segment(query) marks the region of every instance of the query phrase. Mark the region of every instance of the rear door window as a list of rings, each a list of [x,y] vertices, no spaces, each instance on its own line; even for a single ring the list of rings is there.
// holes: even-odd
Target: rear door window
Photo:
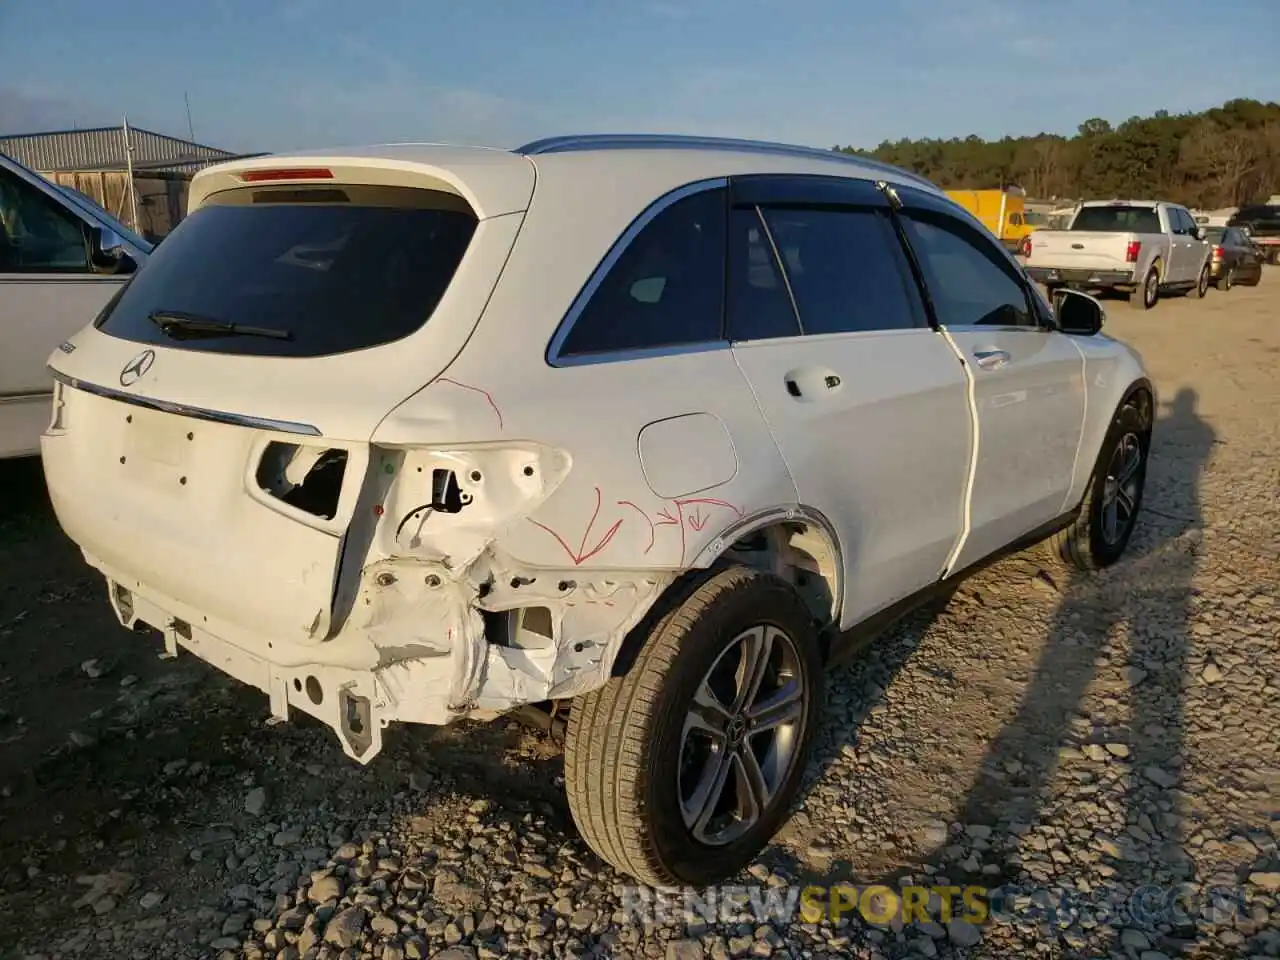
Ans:
[[[884,210],[854,208],[806,208],[765,207],[761,209],[789,282],[805,335],[908,329],[926,324],[922,305],[900,243]]]
[[[729,340],[746,341],[787,337],[799,335],[800,327],[791,292],[779,266],[767,225],[759,208],[755,206],[733,208],[730,216],[728,300],[727,311]]]
[[[401,340],[426,324],[449,285],[477,227],[477,218],[464,200],[450,193],[402,187],[348,185],[332,187],[242,188],[217,194],[179,224],[96,321],[103,332],[128,340],[196,351],[248,355],[312,357],[348,352]]]

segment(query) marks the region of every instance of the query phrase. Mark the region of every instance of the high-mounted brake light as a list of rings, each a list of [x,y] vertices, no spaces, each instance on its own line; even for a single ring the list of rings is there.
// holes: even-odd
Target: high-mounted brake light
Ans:
[[[333,173],[328,168],[280,168],[278,169],[264,169],[244,171],[238,175],[239,179],[245,182],[283,181],[319,179],[333,179]]]
[[[1141,247],[1141,241],[1130,241],[1127,246],[1126,251],[1126,262],[1133,263],[1137,262]]]

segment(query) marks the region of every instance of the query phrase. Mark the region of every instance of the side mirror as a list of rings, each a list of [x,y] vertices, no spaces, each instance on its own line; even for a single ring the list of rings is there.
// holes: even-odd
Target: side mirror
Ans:
[[[1204,241],[1206,237],[1206,231],[1204,227],[1197,227],[1195,233],[1196,239],[1200,241]]]
[[[93,227],[91,231],[92,259],[94,267],[103,272],[113,274],[134,272],[136,264],[129,254],[123,238],[113,230],[107,227]]]
[[[1060,329],[1066,334],[1089,336],[1095,335],[1101,330],[1106,318],[1105,310],[1100,301],[1091,296],[1075,290],[1067,289],[1059,289],[1054,292],[1053,299],[1054,312]]]

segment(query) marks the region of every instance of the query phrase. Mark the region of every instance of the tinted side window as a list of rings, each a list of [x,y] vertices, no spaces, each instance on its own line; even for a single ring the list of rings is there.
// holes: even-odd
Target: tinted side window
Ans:
[[[0,272],[87,272],[89,268],[85,228],[81,221],[60,207],[39,191],[6,170],[0,170]]]
[[[561,355],[576,355],[720,341],[723,311],[725,252],[726,191],[719,189],[699,192],[676,201],[660,213],[634,237],[591,296],[560,348]]]
[[[727,317],[729,340],[740,341],[793,336],[800,334],[799,323],[791,297],[782,274],[759,209],[755,207],[738,207],[730,213]]]
[[[816,334],[903,329],[925,325],[924,313],[901,246],[885,212],[868,209],[763,208],[763,213],[784,266],[805,334]]]
[[[1015,269],[992,244],[972,229],[954,218],[925,211],[909,211],[903,219],[914,251],[921,265],[940,323],[947,326],[986,325],[1035,327],[1037,321],[1031,312],[1027,295]]]

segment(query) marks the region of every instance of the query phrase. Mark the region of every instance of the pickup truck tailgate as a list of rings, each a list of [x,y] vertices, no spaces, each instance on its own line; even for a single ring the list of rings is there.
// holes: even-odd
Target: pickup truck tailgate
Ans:
[[[1134,265],[1128,258],[1130,242],[1139,240],[1135,235],[1124,233],[1077,231],[1038,231],[1032,235],[1028,266],[1074,270],[1132,270]]]

